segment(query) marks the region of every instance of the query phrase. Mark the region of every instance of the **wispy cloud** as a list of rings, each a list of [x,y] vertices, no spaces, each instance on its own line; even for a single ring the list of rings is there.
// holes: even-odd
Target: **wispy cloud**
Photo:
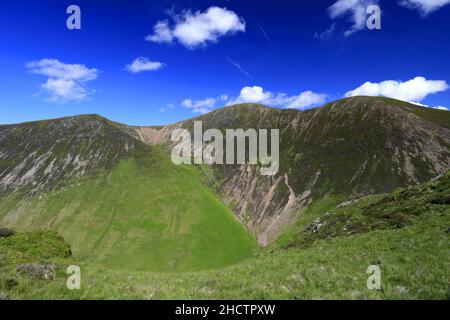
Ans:
[[[261,25],[258,25],[259,28],[262,34],[267,41],[271,47],[273,47],[273,43],[271,39],[268,35],[264,29]]]
[[[37,61],[32,61],[25,64],[26,68],[32,73],[45,76],[49,79],[40,86],[50,94],[49,101],[63,103],[71,101],[82,101],[89,97],[91,92],[86,88],[86,82],[94,80],[98,77],[98,70],[94,68],[88,68],[84,65],[78,64],[67,64],[55,59],[46,59],[48,58]]]
[[[176,40],[189,49],[193,49],[201,46],[205,46],[208,43],[216,43],[220,37],[246,31],[245,21],[234,12],[225,8],[215,7],[209,7],[205,12],[196,11],[198,12],[185,11],[178,15],[172,15],[175,24],[171,25],[168,20],[158,21],[153,29],[153,34],[147,36],[146,40],[151,42],[162,43],[171,43]]]
[[[229,58],[225,59],[243,74],[249,78],[253,78],[251,74],[244,70],[241,65],[237,62]]]
[[[421,14],[422,16],[426,16],[432,12],[436,11],[442,7],[446,5],[450,4],[450,0],[402,0],[398,3],[405,7],[418,10]]]
[[[331,39],[335,31],[336,25],[334,22],[330,27],[329,29],[325,30],[325,31],[320,33],[316,32],[314,35],[315,38],[323,41],[327,41],[327,40]]]
[[[135,59],[134,59],[132,63],[127,65],[126,64],[125,70],[129,71],[129,72],[134,74],[146,71],[155,71],[160,69],[164,67],[165,66],[162,62],[152,61],[147,58],[143,57],[139,57]]]
[[[169,104],[165,107],[160,108],[159,111],[160,112],[164,113],[165,112],[169,112],[167,111],[174,110],[175,108],[175,106],[174,105],[170,103],[171,104]]]
[[[419,102],[426,98],[429,95],[445,91],[450,87],[445,80],[428,80],[423,77],[415,77],[415,78],[404,82],[393,80],[388,80],[377,83],[367,82],[357,88],[346,93],[345,97],[360,96],[358,95],[377,96],[383,96],[406,101],[413,102]]]

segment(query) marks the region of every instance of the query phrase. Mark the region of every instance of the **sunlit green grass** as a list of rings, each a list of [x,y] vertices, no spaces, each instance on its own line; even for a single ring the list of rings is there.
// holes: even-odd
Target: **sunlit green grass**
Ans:
[[[13,290],[2,291],[11,298],[66,299],[445,299],[449,297],[449,237],[445,230],[449,223],[448,211],[444,214],[430,215],[422,221],[411,226],[400,230],[380,230],[352,237],[341,237],[328,241],[320,241],[307,249],[277,250],[271,253],[263,252],[258,256],[224,269],[189,273],[158,273],[118,270],[113,270],[101,265],[82,263],[82,291],[71,291],[65,288],[66,276],[61,272],[53,282],[33,281],[12,272],[8,276],[17,278],[19,283]],[[368,276],[366,272],[368,265],[380,264],[382,291],[367,290],[366,283]],[[61,269],[74,262],[70,259],[60,260]]]
[[[222,267],[238,262],[252,255],[257,246],[254,239],[233,215],[202,182],[201,175],[194,166],[175,167],[161,150],[155,149],[153,154],[140,158],[123,161],[110,173],[102,172],[88,178],[74,181],[72,185],[61,191],[57,191],[19,206],[17,210],[11,212],[11,201],[1,200],[0,213],[7,207],[9,214],[0,219],[0,223],[23,231],[48,229],[59,232],[71,246],[74,255],[79,261],[100,263],[107,267],[159,271],[188,271]]]

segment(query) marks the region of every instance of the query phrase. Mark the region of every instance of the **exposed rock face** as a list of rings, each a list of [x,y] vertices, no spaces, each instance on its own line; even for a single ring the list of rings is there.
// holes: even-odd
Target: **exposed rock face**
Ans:
[[[305,111],[273,109],[258,105],[239,105],[217,110],[209,114],[172,125],[149,131],[142,140],[152,144],[166,144],[171,150],[170,135],[175,128],[185,128],[193,132],[193,120],[202,120],[204,131],[211,128],[226,129],[280,129],[280,170],[276,176],[264,177],[259,174],[258,167],[246,165],[240,166],[214,166],[216,180],[215,187],[222,200],[233,208],[234,212],[247,227],[257,235],[260,244],[265,245],[273,240],[289,226],[295,222],[313,200],[317,200],[328,194],[340,196],[346,200],[370,194],[388,192],[400,187],[426,181],[450,169],[450,112],[429,109],[391,99],[381,98],[357,97],[338,101],[317,109]],[[146,128],[137,128],[139,133]]]
[[[326,195],[334,195],[346,200],[370,194],[388,192],[398,187],[420,183],[444,173],[450,169],[450,112],[421,107],[392,99],[380,98],[357,97],[338,101],[317,109],[305,111],[274,109],[258,105],[237,105],[217,110],[201,117],[162,127],[132,127],[112,122],[97,116],[84,116],[7,126],[0,126],[0,193],[21,190],[36,194],[67,183],[71,178],[88,174],[97,169],[108,169],[114,167],[121,158],[126,158],[145,149],[150,144],[162,144],[169,150],[174,146],[169,137],[175,128],[185,128],[193,132],[194,120],[202,120],[204,129],[280,129],[280,169],[276,176],[261,176],[257,166],[243,165],[218,165],[213,167],[212,179],[208,181],[224,202],[230,206],[238,218],[255,234],[262,245],[268,244],[294,223],[312,202],[321,199]]]

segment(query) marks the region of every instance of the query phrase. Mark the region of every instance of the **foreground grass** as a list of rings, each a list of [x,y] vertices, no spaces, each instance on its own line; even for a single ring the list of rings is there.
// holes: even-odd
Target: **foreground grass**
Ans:
[[[82,264],[82,291],[71,291],[65,288],[66,277],[61,271],[53,282],[30,280],[24,276],[18,275],[11,269],[2,269],[2,277],[17,279],[18,285],[10,290],[3,289],[3,295],[16,299],[273,299],[449,299],[449,239],[445,229],[449,222],[448,211],[437,216],[430,216],[419,223],[401,230],[382,230],[347,238],[336,238],[330,241],[319,241],[306,250],[297,249],[279,250],[272,253],[263,253],[259,256],[225,269],[191,273],[153,273],[112,270],[99,265]],[[382,291],[371,291],[366,288],[367,266],[379,263],[382,273]],[[61,268],[73,261],[58,260]]]
[[[329,206],[335,199],[327,199],[309,213],[308,222],[275,246],[261,251],[255,256],[232,266],[220,269],[185,273],[162,273],[112,269],[100,264],[81,263],[73,257],[67,257],[67,248],[58,236],[38,235],[18,235],[0,240],[0,251],[3,255],[0,260],[0,297],[16,299],[450,299],[450,236],[449,175],[442,179],[415,188],[399,190],[390,195],[368,197],[351,204],[328,211]],[[21,261],[50,262],[59,266],[54,281],[34,280],[16,272],[17,262]],[[80,264],[82,272],[82,289],[70,291],[65,286],[67,275],[63,272],[69,264]],[[369,265],[378,265],[381,270],[382,290],[368,290],[366,284],[368,277],[366,271]],[[318,217],[326,224],[312,232],[310,226]],[[33,245],[20,244],[33,236]],[[43,251],[37,250],[41,246],[53,248]]]

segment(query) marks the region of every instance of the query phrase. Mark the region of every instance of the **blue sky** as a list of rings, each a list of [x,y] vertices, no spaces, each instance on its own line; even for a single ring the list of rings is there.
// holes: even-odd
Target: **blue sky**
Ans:
[[[391,96],[432,106],[450,107],[450,63],[448,58],[450,54],[450,0],[338,0],[299,1],[285,0],[271,1],[249,0],[224,1],[104,0],[58,0],[22,1],[3,3],[0,13],[0,91],[2,99],[0,110],[0,123],[12,123],[78,114],[97,113],[110,119],[136,125],[153,125],[171,123],[235,102],[260,102],[279,107],[306,109],[353,94],[366,94]],[[360,23],[361,10],[375,3],[381,8],[381,30],[369,30]],[[81,7],[81,30],[68,30],[66,9],[71,3]],[[155,25],[161,27],[155,34]]]

